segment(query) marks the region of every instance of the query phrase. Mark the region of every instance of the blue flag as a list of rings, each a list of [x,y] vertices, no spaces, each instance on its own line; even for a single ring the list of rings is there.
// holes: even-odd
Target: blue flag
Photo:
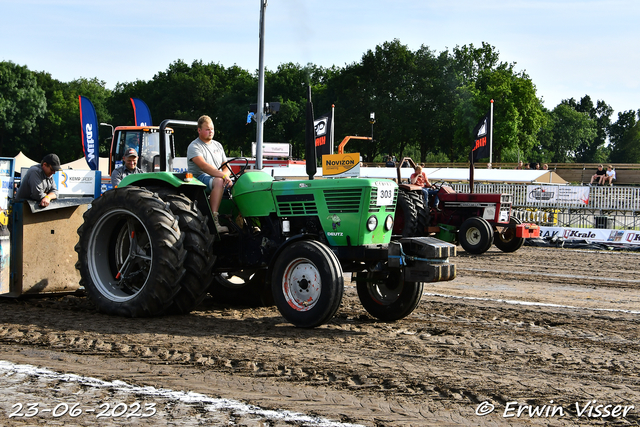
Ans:
[[[98,170],[99,162],[97,154],[98,152],[98,125],[96,112],[94,107],[90,100],[83,96],[79,96],[79,105],[83,150],[86,161],[91,170]]]
[[[133,106],[134,112],[134,120],[136,126],[152,126],[152,120],[151,116],[150,111],[146,103],[140,99],[136,98],[130,98]]]

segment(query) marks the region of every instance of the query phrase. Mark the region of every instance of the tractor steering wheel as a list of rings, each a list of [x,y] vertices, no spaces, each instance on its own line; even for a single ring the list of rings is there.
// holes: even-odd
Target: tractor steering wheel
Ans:
[[[229,159],[220,166],[219,170],[223,170],[226,166],[227,167],[231,174],[234,182],[238,180],[241,175],[245,172],[248,167],[249,163],[248,159],[243,157],[236,157],[238,158],[233,158]],[[228,164],[236,160],[240,160],[246,162],[240,168],[239,172],[236,174],[233,170],[231,166]]]

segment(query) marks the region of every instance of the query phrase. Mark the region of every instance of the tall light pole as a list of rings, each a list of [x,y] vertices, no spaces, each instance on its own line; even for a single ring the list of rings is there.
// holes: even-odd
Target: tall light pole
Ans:
[[[267,4],[267,0],[260,0],[260,15],[259,46],[259,71],[258,94],[256,117],[257,126],[256,143],[256,169],[261,170],[263,167],[263,161],[262,157],[263,149],[263,135],[264,123],[266,119],[264,112],[265,105],[264,100],[264,31],[265,25],[264,21],[266,8]]]
[[[371,139],[373,143],[373,126],[375,123],[375,113],[373,112],[370,113],[371,132]]]

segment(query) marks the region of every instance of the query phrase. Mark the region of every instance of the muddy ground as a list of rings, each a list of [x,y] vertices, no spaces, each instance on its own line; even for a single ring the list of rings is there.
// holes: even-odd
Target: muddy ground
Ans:
[[[209,299],[191,315],[144,319],[125,319],[98,314],[86,297],[70,296],[14,300],[0,299],[0,360],[49,368],[58,372],[89,376],[106,381],[121,380],[134,385],[196,392],[208,396],[234,399],[267,409],[289,410],[332,420],[369,426],[487,425],[640,425],[640,254],[525,247],[512,255],[493,249],[481,256],[466,255],[461,249],[455,260],[459,275],[454,281],[426,285],[421,303],[414,313],[402,321],[387,324],[373,319],[363,309],[350,282],[345,290],[345,299],[336,317],[328,324],[312,330],[297,329],[284,322],[275,308],[250,309],[221,307]],[[17,402],[39,399],[44,406],[81,401],[86,405],[149,400],[144,394],[123,396],[113,386],[98,391],[79,384],[5,374],[0,391],[0,425],[97,425],[98,420],[86,413],[77,418],[44,416],[7,418]],[[210,413],[201,407],[160,400],[153,418],[101,419],[100,425],[306,425],[300,420],[261,419],[237,411]]]

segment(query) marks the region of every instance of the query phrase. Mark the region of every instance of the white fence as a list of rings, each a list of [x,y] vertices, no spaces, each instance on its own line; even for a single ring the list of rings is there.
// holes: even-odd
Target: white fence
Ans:
[[[474,193],[504,193],[513,195],[513,208],[572,209],[614,211],[640,212],[640,187],[606,186],[589,187],[583,186],[562,186],[510,184],[474,184]],[[549,202],[541,200],[534,201],[529,196],[533,187],[542,189],[549,188],[580,189],[587,194],[587,204],[581,201],[568,199]],[[469,184],[452,184],[451,186],[456,192],[469,193]]]
[[[541,225],[552,225],[574,227],[615,229],[640,230],[640,188],[616,186],[567,186],[508,184],[474,184],[474,193],[503,193],[512,195],[513,215],[526,222],[532,222]],[[545,193],[548,196],[559,188],[562,193],[577,196],[560,199],[548,197],[534,197]],[[469,193],[469,184],[452,184],[451,186],[456,192]]]

